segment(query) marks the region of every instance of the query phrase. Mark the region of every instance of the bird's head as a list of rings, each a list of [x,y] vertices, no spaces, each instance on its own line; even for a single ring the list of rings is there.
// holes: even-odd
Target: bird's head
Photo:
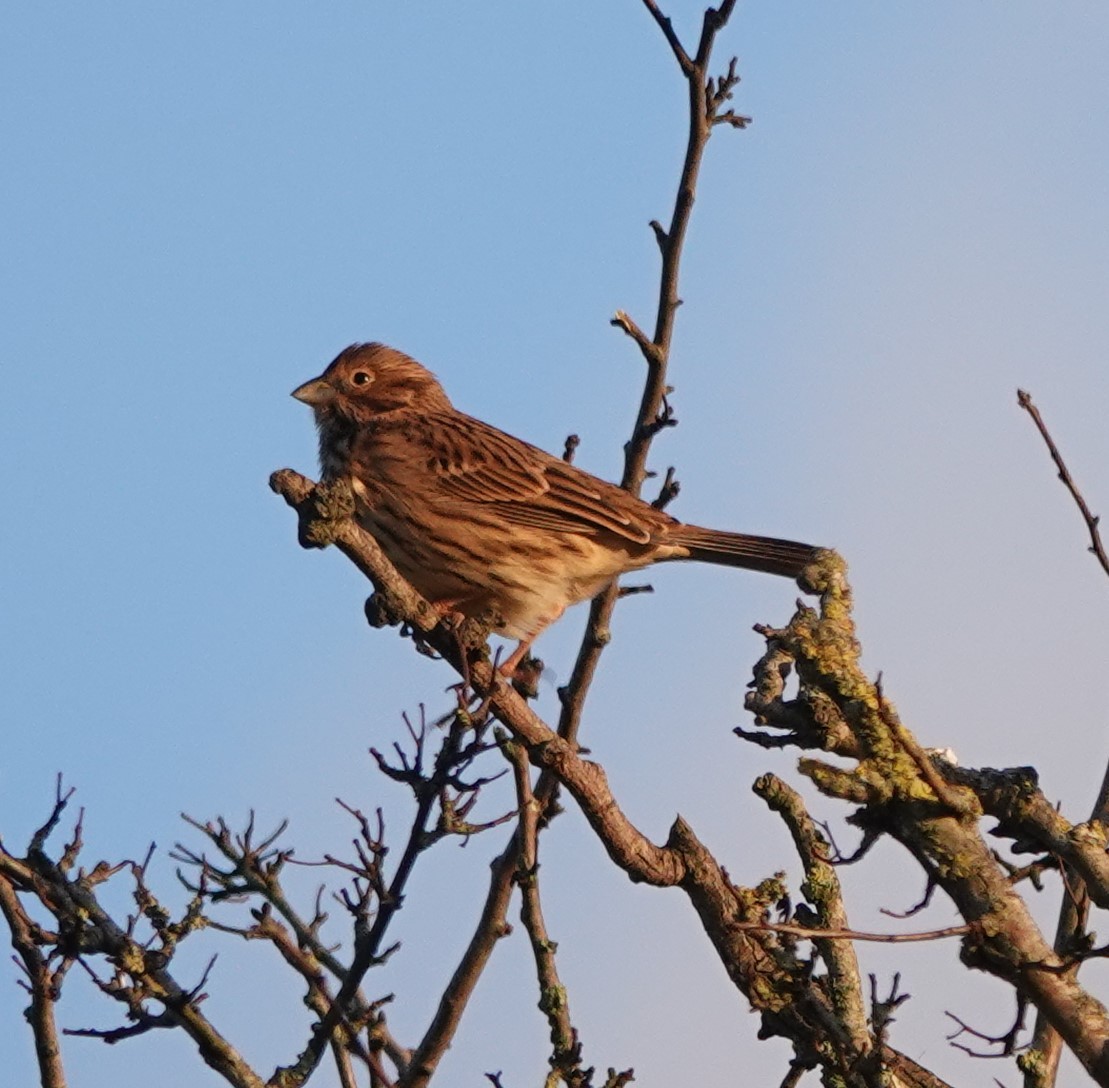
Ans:
[[[368,423],[381,414],[398,410],[432,411],[452,409],[450,402],[434,375],[409,356],[379,343],[354,344],[341,352],[320,376],[305,383],[292,392],[292,396],[312,407],[318,424],[322,427],[331,422],[354,424]]]

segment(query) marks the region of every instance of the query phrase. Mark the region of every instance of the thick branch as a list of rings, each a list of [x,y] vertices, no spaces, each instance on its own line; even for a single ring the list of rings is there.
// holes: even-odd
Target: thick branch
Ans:
[[[805,882],[801,889],[816,909],[816,924],[823,933],[813,938],[817,951],[827,968],[829,997],[850,1041],[848,1063],[852,1065],[871,1050],[871,1042],[861,976],[854,947],[850,940],[834,940],[828,931],[850,931],[837,873],[828,860],[828,845],[806,810],[799,794],[776,776],[764,775],[755,782],[754,790],[785,821],[805,870]]]
[[[25,973],[31,1000],[26,1016],[32,1029],[42,1088],[65,1088],[67,1082],[62,1061],[54,1012],[56,996],[51,970],[40,950],[35,935],[36,927],[20,903],[14,886],[7,875],[0,875],[0,908],[9,926],[13,946]]]
[[[908,848],[934,882],[948,894],[972,929],[961,949],[964,961],[1006,980],[1043,1012],[1098,1084],[1109,1084],[1109,1015],[1103,1006],[1079,986],[1045,939],[979,830],[979,817],[988,804],[970,774],[924,756],[876,685],[862,672],[851,613],[851,599],[842,564],[831,557],[810,574],[822,593],[820,613],[802,606],[784,631],[767,632],[769,640],[792,658],[800,679],[799,705],[807,703],[813,691],[832,701],[850,728],[860,749],[858,766],[849,771],[807,758],[800,766],[824,793],[863,805],[853,820],[870,833],[890,834]],[[1104,848],[1104,829],[1085,828],[1091,850],[1078,850],[1074,834],[1063,834],[1061,842],[1083,861]],[[1040,794],[1027,779],[1018,798]]]
[[[1063,900],[1060,909],[1053,949],[1063,959],[1075,954],[1087,940],[1090,899],[1088,884],[1072,865],[1064,863],[1061,869],[1063,880]],[[1050,1088],[1056,1081],[1063,1039],[1044,1013],[1038,1012],[1029,1051],[1021,1063],[1025,1078],[1026,1088]],[[1109,770],[1103,777],[1097,800],[1091,810],[1090,826],[1104,826],[1109,819]],[[1081,965],[1081,959],[1076,957],[1071,971],[1076,975]]]

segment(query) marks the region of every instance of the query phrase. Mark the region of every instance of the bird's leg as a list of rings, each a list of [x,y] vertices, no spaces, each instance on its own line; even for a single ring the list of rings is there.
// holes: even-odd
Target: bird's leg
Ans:
[[[531,647],[535,640],[535,636],[528,639],[520,641],[510,656],[499,665],[499,671],[505,676],[511,678],[515,673],[517,669],[528,655]]]
[[[500,667],[501,673],[508,677],[512,676],[528,656],[532,645],[542,632],[549,626],[557,621],[564,613],[566,606],[562,605],[552,614],[540,617],[530,634],[524,639],[519,642],[516,648],[506,661]]]
[[[535,698],[538,694],[538,682],[543,670],[543,662],[530,654],[532,645],[542,632],[561,617],[565,610],[563,605],[554,614],[542,618],[528,637],[520,641],[515,649],[505,662],[499,666],[499,672],[511,681],[516,690],[526,698]]]
[[[526,699],[536,699],[539,693],[538,684],[544,668],[543,662],[530,654],[530,648],[534,640],[530,639],[521,642],[505,662],[498,665],[496,671],[498,675],[505,676],[519,695]]]

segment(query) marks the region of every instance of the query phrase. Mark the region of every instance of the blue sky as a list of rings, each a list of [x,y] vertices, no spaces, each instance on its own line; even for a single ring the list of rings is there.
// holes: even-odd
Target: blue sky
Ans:
[[[668,215],[684,138],[684,87],[656,27],[636,3],[525,5],[480,4],[21,5],[0,16],[1,445],[8,492],[0,537],[4,758],[0,765],[0,835],[14,848],[46,814],[59,769],[87,808],[88,860],[139,856],[156,840],[155,884],[179,902],[165,848],[188,835],[177,815],[288,818],[302,857],[335,849],[353,833],[332,798],[385,808],[398,837],[408,809],[363,753],[400,735],[400,711],[444,707],[449,674],[390,633],[365,628],[361,577],[337,555],[301,552],[290,514],[265,486],[273,468],[315,469],[311,418],[287,393],[353,340],[382,339],[423,359],[461,407],[552,450],[578,432],[580,465],[613,477],[639,395],[640,360],[607,320],[620,307],[650,325],[657,269],[648,220]],[[675,464],[684,489],[674,511],[687,520],[832,544],[851,562],[866,660],[925,744],[955,746],[965,763],[1037,764],[1047,791],[1076,819],[1086,815],[1105,762],[1106,580],[1085,552],[1085,533],[1014,396],[1018,384],[1034,394],[1095,510],[1109,510],[1109,81],[1109,10],[1093,4],[867,2],[836,4],[741,4],[719,55],[739,54],[738,108],[755,124],[712,139],[688,243],[671,376],[680,426],[655,444],[654,468]],[[792,865],[786,835],[748,794],[764,769],[790,774],[794,758],[743,748],[730,735],[759,645],[750,625],[788,619],[794,595],[788,582],[680,565],[651,574],[656,593],[623,603],[584,732],[633,818],[659,839],[680,810],[745,883]],[[590,1061],[639,1070],[639,1083],[732,1084],[739,1065],[758,1083],[781,1077],[782,1050],[753,1042],[757,1023],[727,984],[681,895],[633,888],[611,869],[572,809],[543,844],[551,926]],[[496,833],[464,850],[442,845],[417,881],[398,926],[405,946],[380,986],[398,992],[392,1022],[404,1040],[415,1038],[475,916]],[[506,1086],[537,1082],[546,1040],[520,936],[503,943],[443,1071],[444,1084],[474,1084],[486,1069],[504,1069]],[[987,1083],[993,1067],[969,1067],[941,1041],[954,978],[983,1029],[1007,1027],[1001,990],[958,973],[954,947],[863,952],[868,970],[901,968],[914,1001],[900,1011],[894,1042],[950,1077]],[[210,1011],[265,1072],[290,1058],[304,1010],[260,949],[226,947],[213,979]],[[180,1040],[164,1034],[113,1048],[75,1038],[64,1044],[73,1080],[92,1086],[145,1083],[152,1061],[164,1086],[216,1083]],[[888,847],[847,876],[856,925],[884,925],[875,908],[906,906],[920,891],[913,870]],[[552,674],[539,709],[568,672],[583,617],[573,613],[539,646]],[[61,1014],[68,1027],[116,1022],[73,978]],[[32,1080],[30,1037],[2,1033],[14,1084]],[[22,995],[0,978],[0,1017],[16,1026]],[[670,9],[688,39],[701,9],[682,2]],[[511,802],[491,793],[488,815]],[[845,814],[817,800],[822,819]]]

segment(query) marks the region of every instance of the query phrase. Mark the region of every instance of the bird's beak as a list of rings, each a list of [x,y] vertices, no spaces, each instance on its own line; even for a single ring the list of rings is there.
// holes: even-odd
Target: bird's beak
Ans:
[[[323,406],[334,398],[336,391],[332,385],[323,378],[315,378],[301,385],[290,394],[296,399],[314,408]]]

